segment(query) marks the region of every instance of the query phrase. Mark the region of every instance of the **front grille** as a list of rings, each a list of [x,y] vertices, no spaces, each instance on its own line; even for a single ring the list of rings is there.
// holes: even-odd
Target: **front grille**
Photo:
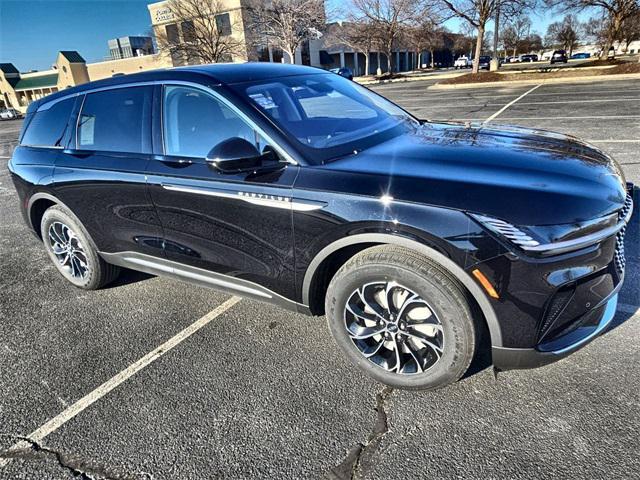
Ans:
[[[616,248],[614,258],[616,269],[620,275],[624,272],[626,263],[624,244],[626,225],[618,232],[616,239]],[[624,206],[618,213],[618,221],[624,221],[633,205],[631,193],[628,193]]]

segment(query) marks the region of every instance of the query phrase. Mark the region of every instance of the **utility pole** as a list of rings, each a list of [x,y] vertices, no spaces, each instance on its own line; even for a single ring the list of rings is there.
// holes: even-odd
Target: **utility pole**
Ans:
[[[498,48],[499,36],[499,30],[500,8],[500,1],[496,0],[495,23],[494,29],[493,50],[493,57],[490,63],[490,71],[494,71],[498,70],[500,65],[499,62]]]

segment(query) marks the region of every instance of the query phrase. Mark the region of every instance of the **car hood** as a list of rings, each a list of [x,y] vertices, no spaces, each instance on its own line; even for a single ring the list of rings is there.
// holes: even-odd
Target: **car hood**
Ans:
[[[609,214],[622,208],[626,195],[625,181],[621,168],[606,154],[574,137],[546,131],[514,127],[492,127],[476,124],[423,122],[422,126],[371,148],[328,164],[326,168],[376,175],[380,180],[378,186],[395,200],[425,203],[483,214],[505,220],[515,225],[545,225],[581,222]]]

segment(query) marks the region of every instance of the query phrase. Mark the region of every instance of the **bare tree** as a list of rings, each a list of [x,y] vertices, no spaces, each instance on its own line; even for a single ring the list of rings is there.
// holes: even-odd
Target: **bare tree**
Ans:
[[[604,25],[606,29],[605,32],[604,47],[600,53],[600,57],[606,57],[610,48],[619,37],[621,29],[625,20],[637,14],[640,10],[640,4],[639,0],[544,0],[547,5],[564,12],[579,12],[587,10],[596,9],[600,10],[607,16],[607,20]]]
[[[236,24],[231,13],[225,12],[223,4],[217,0],[169,0],[167,6],[171,11],[174,21],[170,28],[159,28],[155,33],[156,42],[159,50],[188,63],[215,63],[223,61],[231,61],[234,56],[245,53],[244,45],[233,34]]]
[[[640,10],[637,13],[627,18],[623,21],[619,32],[617,40],[619,43],[619,45],[624,45],[623,52],[627,52],[630,43],[634,41],[640,40]]]
[[[531,21],[529,17],[525,15],[520,15],[506,24],[501,34],[503,43],[505,50],[511,50],[513,56],[516,56],[519,48],[523,47],[523,41],[530,35]]]
[[[547,35],[550,44],[558,45],[567,51],[569,58],[572,54],[573,50],[577,45],[577,43],[583,29],[582,25],[574,15],[566,15],[562,21],[552,23],[548,26]]]
[[[608,32],[609,28],[607,19],[600,17],[592,17],[584,24],[585,36],[587,38],[592,42],[596,44],[601,51],[603,50],[607,41]]]
[[[376,51],[379,47],[379,40],[376,35],[376,28],[372,23],[364,20],[355,20],[332,25],[325,35],[325,45],[329,47],[335,46],[346,47],[357,53],[362,53],[365,57],[365,75],[368,75],[370,71],[370,58],[371,52]]]
[[[444,35],[446,31],[431,17],[424,17],[414,25],[406,28],[403,35],[405,44],[416,53],[416,68],[420,69],[420,56],[422,52],[427,51],[430,53],[430,67],[433,68],[435,67],[434,55],[436,50],[444,48]]]
[[[476,42],[472,73],[477,73],[479,70],[479,60],[482,50],[487,22],[494,17],[496,9],[499,6],[502,15],[506,16],[520,14],[524,9],[532,8],[535,4],[537,0],[436,0],[446,9],[450,11],[453,16],[461,19],[477,30]]]
[[[326,14],[323,0],[272,0],[267,2],[262,0],[255,0],[247,9],[253,27],[253,37],[258,43],[266,39],[272,45],[283,50],[288,56],[291,63],[295,63],[295,53],[304,42],[313,39],[320,38],[325,25]]]
[[[380,40],[381,51],[386,55],[388,72],[392,72],[392,52],[397,43],[403,29],[410,25],[418,15],[422,8],[422,1],[418,0],[352,0],[355,13],[361,20],[371,23],[375,27],[376,35]]]
[[[538,52],[543,49],[543,41],[540,35],[536,33],[531,33],[522,40],[519,45],[519,49],[524,52]]]

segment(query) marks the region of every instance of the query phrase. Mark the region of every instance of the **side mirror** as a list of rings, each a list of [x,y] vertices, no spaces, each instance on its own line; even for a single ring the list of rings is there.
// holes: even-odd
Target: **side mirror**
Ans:
[[[221,142],[211,149],[206,158],[209,163],[222,172],[230,173],[251,170],[262,165],[262,157],[258,149],[253,144],[246,140],[238,137],[234,137]]]

